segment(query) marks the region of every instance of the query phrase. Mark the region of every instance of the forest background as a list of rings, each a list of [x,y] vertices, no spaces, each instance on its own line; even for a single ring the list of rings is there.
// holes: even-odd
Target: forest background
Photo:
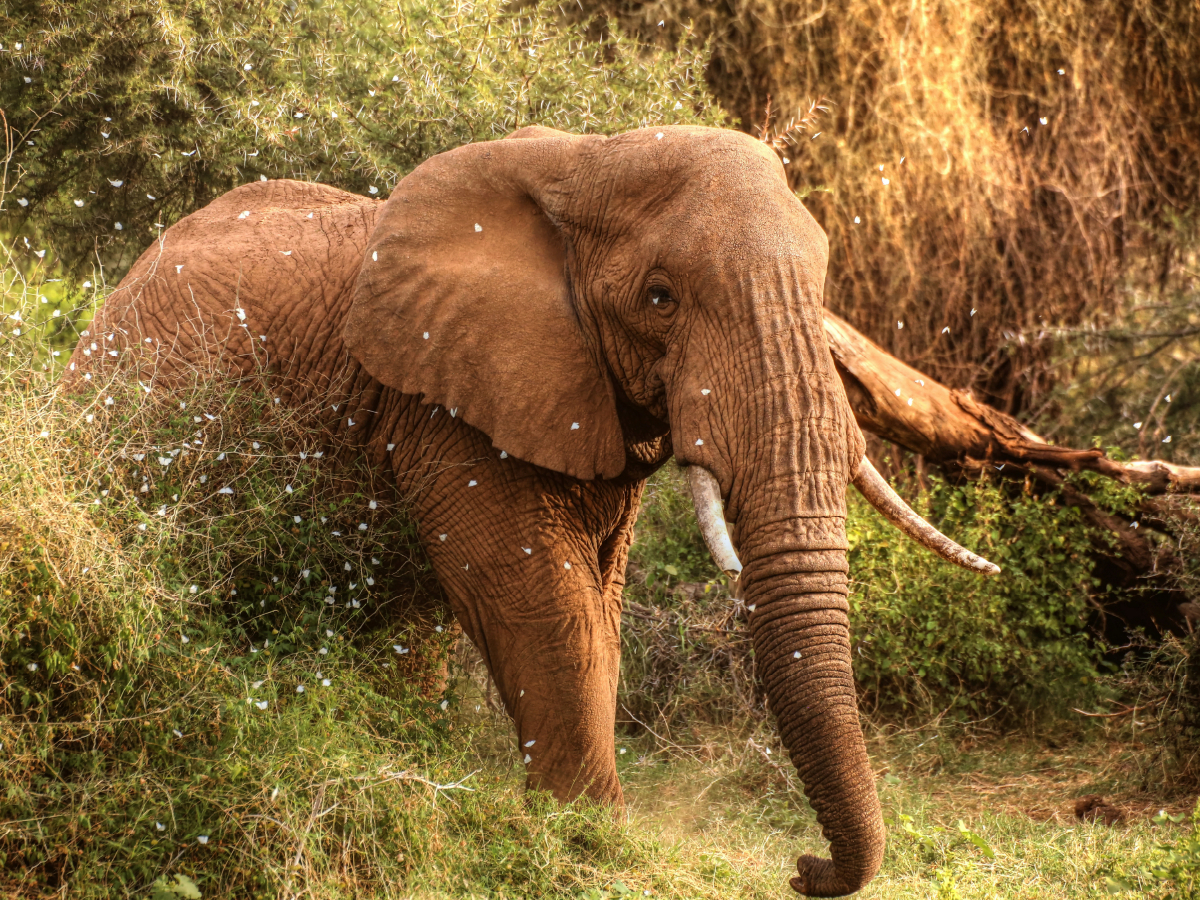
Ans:
[[[530,124],[607,134],[664,122],[727,125],[765,137],[782,155],[793,186],[831,238],[826,304],[895,356],[1065,444],[1190,465],[1200,459],[1196,216],[1200,198],[1200,13],[1193,3],[869,0],[534,4],[440,0],[408,3],[8,2],[0,10],[0,109],[4,112],[2,397],[0,504],[0,887],[15,896],[624,896],[779,896],[798,846],[820,850],[819,833],[773,737],[741,629],[744,613],[710,564],[671,466],[655,478],[641,519],[627,593],[618,758],[631,816],[520,798],[516,749],[478,661],[447,620],[444,643],[410,655],[388,619],[393,603],[437,593],[402,509],[376,504],[295,451],[317,441],[300,416],[260,402],[252,384],[228,393],[198,373],[191,392],[165,398],[116,380],[74,406],[56,401],[57,368],[109,288],[162,229],[232,187],[258,178],[299,177],[382,198],[428,155]],[[1197,517],[1187,508],[1141,519],[1136,490],[1076,473],[1058,493],[1027,481],[978,480],[875,443],[899,489],[945,531],[1003,565],[1007,577],[986,582],[936,562],[850,498],[856,679],[891,834],[885,869],[866,896],[1089,896],[1100,890],[1194,896],[1200,829],[1185,820],[1196,795],[1200,684],[1195,652]],[[1113,538],[1064,499],[1074,489],[1128,527],[1145,524],[1154,566],[1134,579],[1113,575]],[[322,521],[371,524],[363,536],[335,540]],[[331,588],[359,591],[346,607],[325,603]],[[1075,801],[1098,794],[1087,822],[1074,819]],[[448,689],[433,679],[440,656],[452,660]],[[212,496],[218,474],[238,486],[234,497]]]

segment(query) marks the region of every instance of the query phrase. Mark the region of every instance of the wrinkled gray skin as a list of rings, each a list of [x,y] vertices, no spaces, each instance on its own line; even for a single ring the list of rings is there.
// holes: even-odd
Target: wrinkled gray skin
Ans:
[[[885,831],[857,714],[848,629],[845,492],[865,449],[827,348],[821,312],[827,237],[789,189],[776,154],[744,134],[714,129],[663,127],[610,138],[572,136],[540,128],[435,156],[402,181],[386,204],[314,185],[283,181],[241,187],[172,227],[137,263],[92,326],[119,344],[161,348],[160,367],[217,354],[236,370],[266,359],[290,402],[322,397],[331,431],[349,439],[414,502],[421,535],[454,611],[489,667],[528,754],[528,783],[565,800],[582,794],[619,804],[614,741],[621,594],[626,557],[644,479],[672,455],[715,476],[735,535],[757,664],[779,730],[831,847],[832,860],[801,857],[793,887],[813,896],[855,892],[875,875],[882,857]],[[74,377],[91,363],[79,345]]]

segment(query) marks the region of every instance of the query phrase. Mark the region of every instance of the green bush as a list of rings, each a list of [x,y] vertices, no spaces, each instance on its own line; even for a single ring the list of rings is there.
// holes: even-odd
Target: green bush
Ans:
[[[1037,716],[1049,697],[1081,703],[1094,693],[1103,653],[1088,630],[1089,598],[1098,588],[1091,555],[1099,537],[1076,510],[1058,504],[1054,496],[1015,495],[987,481],[954,486],[934,478],[930,491],[913,501],[916,508],[945,533],[1002,566],[1002,575],[988,579],[942,561],[891,526],[852,490],[848,494],[853,662],[864,705],[889,715],[936,712],[949,707],[959,715]],[[730,598],[703,547],[681,473],[668,467],[652,478],[631,555],[638,576],[627,590],[631,598],[664,610],[659,622],[627,616],[630,651],[624,661],[629,702],[643,709],[715,711],[722,705],[709,695],[719,685],[700,673],[707,667],[728,674],[745,672],[749,645],[721,631],[740,628],[744,614]],[[754,700],[751,684],[735,679],[743,694],[731,705],[742,710]],[[709,583],[709,591],[697,590],[679,582]],[[692,704],[685,700],[698,684],[704,686]]]
[[[284,846],[308,875],[328,872],[327,831],[397,824],[399,842],[418,850],[425,838],[403,819],[424,802],[416,768],[403,777],[383,770],[382,746],[413,747],[421,778],[452,782],[457,764],[424,759],[431,750],[446,753],[449,721],[435,696],[421,696],[419,679],[397,681],[392,672],[417,668],[389,647],[414,643],[410,629],[441,612],[406,519],[384,504],[344,491],[314,458],[320,452],[301,415],[274,405],[255,383],[228,390],[214,378],[145,391],[136,380],[116,374],[70,398],[58,396],[51,378],[15,354],[0,376],[5,451],[0,463],[0,657],[4,662],[0,817],[12,824],[0,839],[4,878],[19,895],[71,888],[84,897],[139,892],[170,868],[208,885],[250,893],[297,877],[284,866]],[[309,838],[303,826],[317,795],[339,811]],[[436,634],[419,644],[428,666],[448,648]],[[398,569],[412,574],[407,585],[383,576]],[[397,615],[408,604],[417,615]]]
[[[954,486],[935,478],[928,493],[913,502],[917,509],[946,534],[1001,566],[1002,574],[989,579],[934,558],[931,553],[901,535],[858,496],[851,493],[848,532],[851,572],[855,583],[851,598],[856,676],[869,702],[885,708],[930,710],[951,705],[975,715],[999,711],[1024,714],[1040,709],[1048,698],[1079,701],[1093,692],[1101,651],[1088,633],[1089,596],[1100,584],[1093,576],[1091,555],[1100,536],[1085,524],[1079,510],[1056,503],[1055,498],[1018,495],[983,481]]]
[[[112,373],[65,397],[41,362],[40,334],[5,332],[0,365],[0,790],[0,891],[12,896],[145,897],[372,897],[525,896],[568,898],[620,884],[666,897],[764,896],[751,877],[726,864],[719,878],[689,855],[585,802],[561,807],[543,796],[523,797],[515,755],[480,760],[472,735],[481,723],[463,708],[458,688],[447,689],[445,662],[455,634],[403,508],[351,463],[330,466],[304,413],[277,406],[258,378],[234,386],[203,373],[168,388]]]

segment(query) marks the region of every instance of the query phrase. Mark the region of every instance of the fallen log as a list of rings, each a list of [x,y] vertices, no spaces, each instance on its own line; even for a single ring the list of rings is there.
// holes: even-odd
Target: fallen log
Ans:
[[[1102,450],[1069,448],[1050,444],[1008,415],[976,401],[968,391],[951,389],[890,355],[835,315],[826,311],[825,324],[832,354],[860,428],[939,464],[952,463],[967,469],[980,470],[989,465],[998,472],[1010,464],[1026,471],[1035,466],[1072,471],[1089,470],[1141,488],[1145,494],[1200,493],[1200,467],[1184,467],[1160,461],[1119,462],[1108,458]]]
[[[1180,466],[1160,461],[1121,462],[1110,459],[1102,450],[1069,448],[1051,444],[1008,415],[975,400],[969,391],[951,389],[890,355],[834,314],[825,312],[825,324],[832,354],[858,423],[863,430],[924,457],[926,461],[977,474],[989,470],[1003,478],[1032,478],[1045,488],[1058,490],[1064,501],[1080,509],[1089,522],[1115,536],[1118,551],[1112,560],[1131,583],[1155,567],[1155,551],[1138,529],[1139,522],[1107,513],[1064,477],[1067,472],[1091,471],[1140,488],[1144,496],[1138,510],[1147,522],[1163,527],[1170,517],[1197,518],[1192,501],[1200,502],[1200,468]]]

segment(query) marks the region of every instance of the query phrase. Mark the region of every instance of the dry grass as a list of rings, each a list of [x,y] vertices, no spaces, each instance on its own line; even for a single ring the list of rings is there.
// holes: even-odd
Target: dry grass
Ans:
[[[674,41],[687,25],[712,48],[706,80],[722,105],[757,134],[769,99],[781,126],[823,96],[833,112],[786,152],[793,182],[831,238],[828,305],[898,356],[956,387],[972,387],[1005,410],[1020,411],[1035,403],[1051,382],[1047,325],[1076,323],[1109,308],[1120,276],[1134,270],[1148,284],[1167,279],[1192,228],[1200,187],[1200,7],[1190,0],[1045,3],[1027,0],[839,0],[739,0],[718,4],[689,0],[590,0],[587,13],[604,12],[649,40]]]

